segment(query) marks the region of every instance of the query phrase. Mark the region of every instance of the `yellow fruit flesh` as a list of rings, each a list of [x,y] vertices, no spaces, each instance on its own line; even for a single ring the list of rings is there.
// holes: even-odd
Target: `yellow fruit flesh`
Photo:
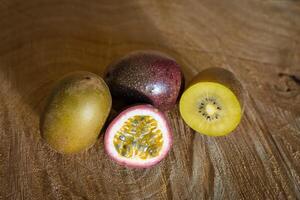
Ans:
[[[122,127],[120,129],[115,135],[113,140],[114,146],[119,154],[124,157],[131,158],[137,158],[145,160],[145,159],[152,158],[158,156],[162,148],[163,144],[163,136],[161,130],[158,129],[158,123],[153,117],[149,116],[144,116],[136,115],[126,120]]]
[[[237,126],[241,119],[242,112],[240,104],[235,94],[228,88],[221,84],[214,82],[198,82],[188,88],[183,94],[180,100],[180,112],[182,117],[187,124],[193,129],[198,132],[206,135],[215,136],[219,136],[226,135],[233,131]]]

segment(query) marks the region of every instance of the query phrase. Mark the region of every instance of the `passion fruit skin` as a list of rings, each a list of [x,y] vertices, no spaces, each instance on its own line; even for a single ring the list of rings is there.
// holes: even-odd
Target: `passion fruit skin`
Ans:
[[[148,103],[153,105],[161,110],[166,111],[171,109],[175,105],[180,92],[183,76],[179,66],[175,60],[164,54],[154,51],[137,51],[129,54],[111,65],[106,76],[106,80],[110,88],[112,95],[115,97],[124,99],[127,103]]]
[[[56,151],[64,154],[71,153],[76,153],[87,149],[94,144],[110,112],[112,102],[110,93],[108,87],[102,78],[90,72],[75,72],[66,76],[60,80],[50,96],[49,96],[47,105],[41,119],[41,128],[42,136],[49,145]]]
[[[120,165],[130,169],[144,169],[152,167],[160,163],[167,155],[173,144],[173,133],[167,120],[165,115],[161,111],[149,104],[140,104],[128,108],[121,112],[109,125],[105,133],[104,140],[104,145],[105,151],[110,158],[115,162]],[[112,155],[112,148],[114,148],[115,147],[110,144],[110,134],[114,134],[110,131],[112,131],[114,125],[119,122],[122,118],[126,117],[126,114],[130,112],[134,112],[135,111],[148,111],[153,112],[158,115],[161,120],[160,122],[162,126],[166,128],[167,134],[167,138],[165,138],[168,142],[168,144],[159,157],[155,160],[146,164],[133,163],[129,163],[119,158]]]

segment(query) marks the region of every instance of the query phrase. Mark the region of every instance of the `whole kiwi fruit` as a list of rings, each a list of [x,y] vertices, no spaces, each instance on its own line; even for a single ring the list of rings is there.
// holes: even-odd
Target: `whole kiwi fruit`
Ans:
[[[90,72],[79,71],[68,74],[60,80],[52,92],[48,99],[48,101],[41,119],[41,128],[42,136],[45,140],[52,148],[61,153],[74,153],[82,151],[92,146],[95,142],[110,112],[112,101],[108,86],[106,84],[102,78]]]

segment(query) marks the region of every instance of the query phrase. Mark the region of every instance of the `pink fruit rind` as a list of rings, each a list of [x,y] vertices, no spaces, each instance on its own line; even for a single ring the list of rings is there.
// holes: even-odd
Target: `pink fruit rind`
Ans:
[[[167,155],[173,143],[173,134],[168,123],[164,114],[156,108],[149,104],[143,104],[135,106],[134,106],[127,109],[121,112],[110,124],[107,129],[105,133],[104,140],[104,147],[106,152],[113,161],[128,168],[148,168],[157,164],[164,159]],[[121,120],[125,119],[128,114],[134,111],[139,111],[137,110],[141,110],[150,112],[156,115],[160,119],[154,118],[162,125],[160,126],[165,128],[166,134],[163,135],[168,137],[164,139],[167,143],[162,150],[161,154],[158,156],[142,163],[137,162],[139,161],[127,159],[121,156],[116,154],[114,151],[114,145],[113,145],[111,140],[113,136],[109,136],[114,133],[110,131],[116,126],[117,126],[122,117],[125,117]]]

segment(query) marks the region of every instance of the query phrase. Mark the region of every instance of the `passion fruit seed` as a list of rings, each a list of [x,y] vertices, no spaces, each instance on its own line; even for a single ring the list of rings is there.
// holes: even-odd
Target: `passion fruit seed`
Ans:
[[[220,116],[220,114],[218,112],[222,110],[221,106],[215,98],[204,98],[199,105],[198,110],[199,114],[200,113],[204,119],[210,121],[218,119]]]
[[[116,134],[115,134],[113,142],[116,150],[121,156],[128,158],[139,158],[144,160],[148,158],[152,158],[158,156],[162,148],[163,144],[163,136],[161,130],[158,129],[158,123],[153,117],[144,115],[137,115],[128,119]]]

